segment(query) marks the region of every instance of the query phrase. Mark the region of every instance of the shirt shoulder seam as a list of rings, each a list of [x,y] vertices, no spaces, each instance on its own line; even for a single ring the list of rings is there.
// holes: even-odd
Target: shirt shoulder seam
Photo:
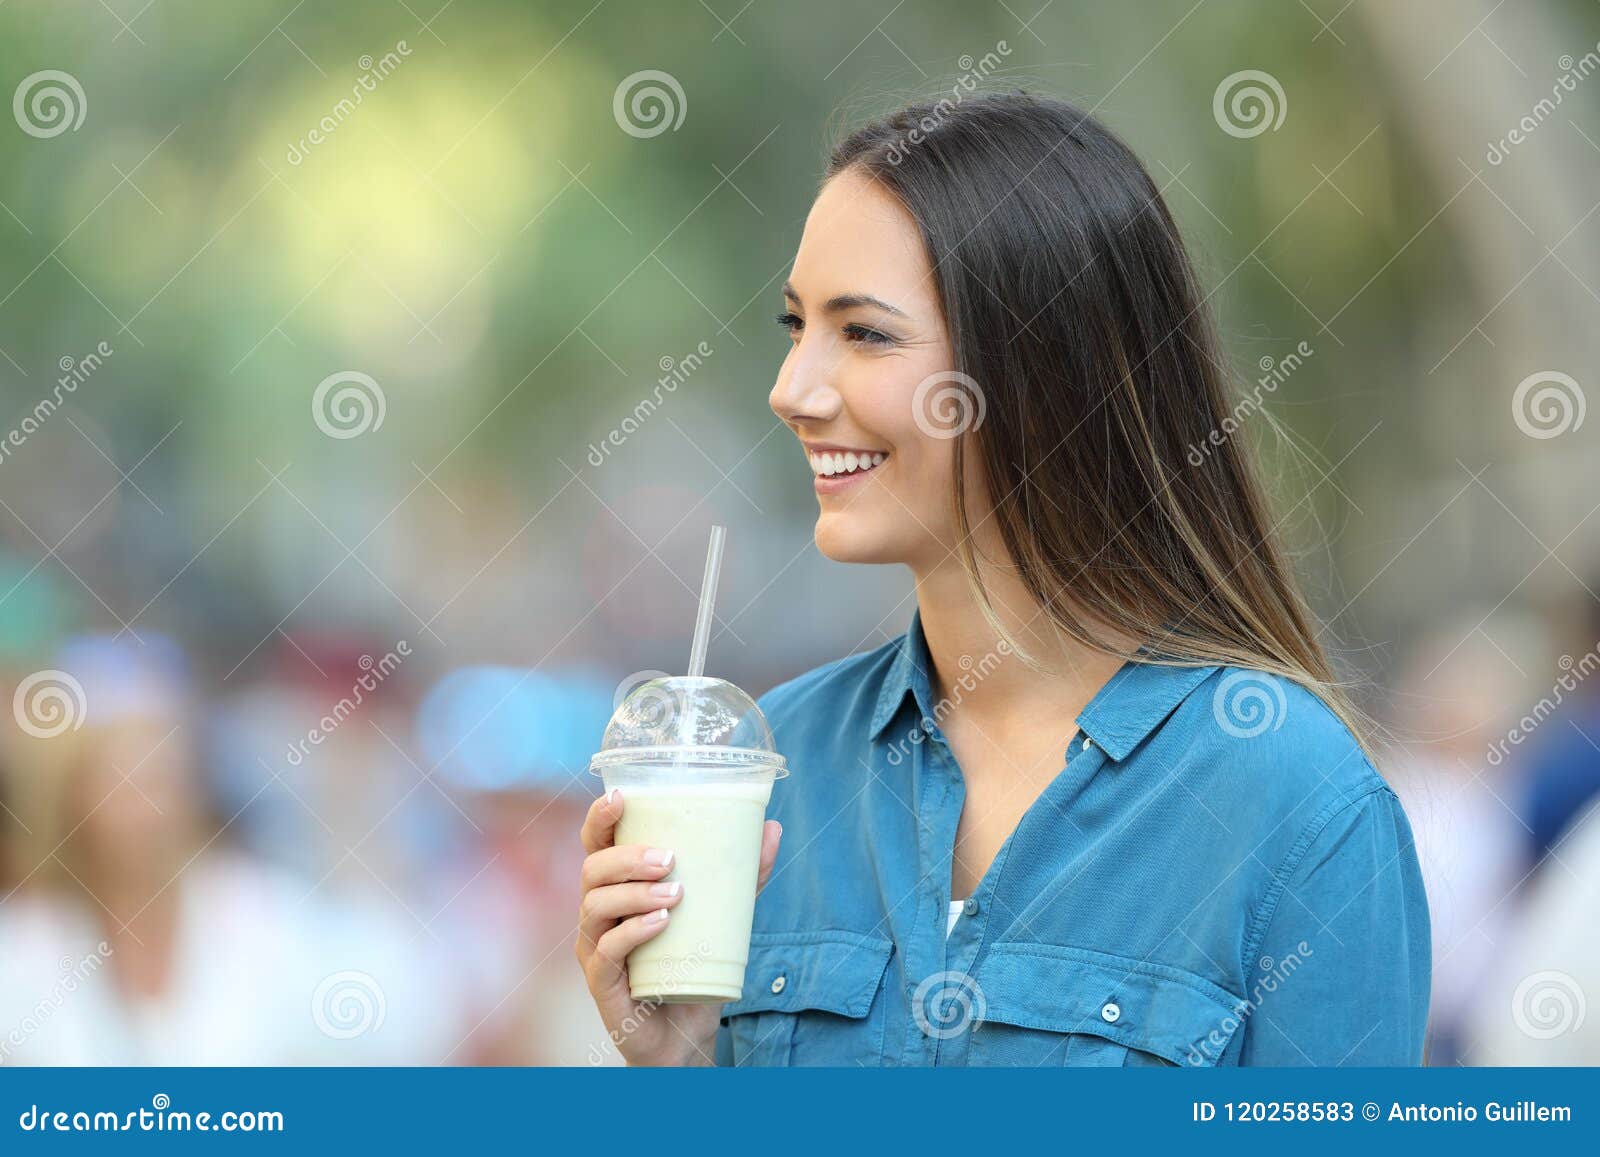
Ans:
[[[1347,811],[1361,806],[1375,795],[1385,793],[1394,798],[1394,791],[1368,763],[1367,769],[1374,778],[1354,795],[1331,800],[1310,819],[1280,864],[1252,926],[1240,959],[1242,974],[1249,976],[1248,962],[1255,956],[1276,913],[1289,882],[1311,848],[1322,833],[1336,818]]]

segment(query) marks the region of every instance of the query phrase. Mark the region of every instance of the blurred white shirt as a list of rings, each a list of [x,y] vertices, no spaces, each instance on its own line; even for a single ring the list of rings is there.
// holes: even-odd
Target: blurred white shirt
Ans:
[[[232,853],[211,852],[194,861],[172,885],[180,904],[170,983],[160,998],[129,1002],[117,984],[115,955],[101,948],[102,927],[83,906],[18,893],[0,909],[0,1063],[18,1065],[220,1065],[441,1063],[465,1031],[449,986],[430,982],[423,940],[377,911],[353,910],[323,899],[300,881]]]

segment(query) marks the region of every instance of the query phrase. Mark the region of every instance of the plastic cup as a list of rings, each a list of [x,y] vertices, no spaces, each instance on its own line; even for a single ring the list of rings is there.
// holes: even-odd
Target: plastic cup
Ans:
[[[630,993],[635,1000],[665,1003],[706,1003],[736,1000],[741,995],[751,933],[765,811],[775,780],[787,774],[784,758],[775,752],[767,723],[754,702],[735,685],[719,679],[684,676],[652,680],[635,689],[617,709],[590,770],[602,777],[606,792],[620,787],[625,803],[615,842],[663,848],[674,852],[673,868],[664,879],[683,883],[683,895],[662,932],[633,951],[627,959]]]

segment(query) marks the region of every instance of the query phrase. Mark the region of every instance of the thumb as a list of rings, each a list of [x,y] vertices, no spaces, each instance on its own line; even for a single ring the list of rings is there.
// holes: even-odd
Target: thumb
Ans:
[[[758,873],[758,893],[764,887],[770,878],[777,855],[782,833],[782,824],[773,820],[769,820],[764,823]]]

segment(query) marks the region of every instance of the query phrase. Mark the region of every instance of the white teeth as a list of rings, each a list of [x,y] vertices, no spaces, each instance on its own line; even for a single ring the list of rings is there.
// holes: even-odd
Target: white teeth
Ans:
[[[884,453],[854,452],[818,452],[809,455],[809,460],[815,474],[826,477],[847,473],[864,471],[880,465],[886,458]]]

